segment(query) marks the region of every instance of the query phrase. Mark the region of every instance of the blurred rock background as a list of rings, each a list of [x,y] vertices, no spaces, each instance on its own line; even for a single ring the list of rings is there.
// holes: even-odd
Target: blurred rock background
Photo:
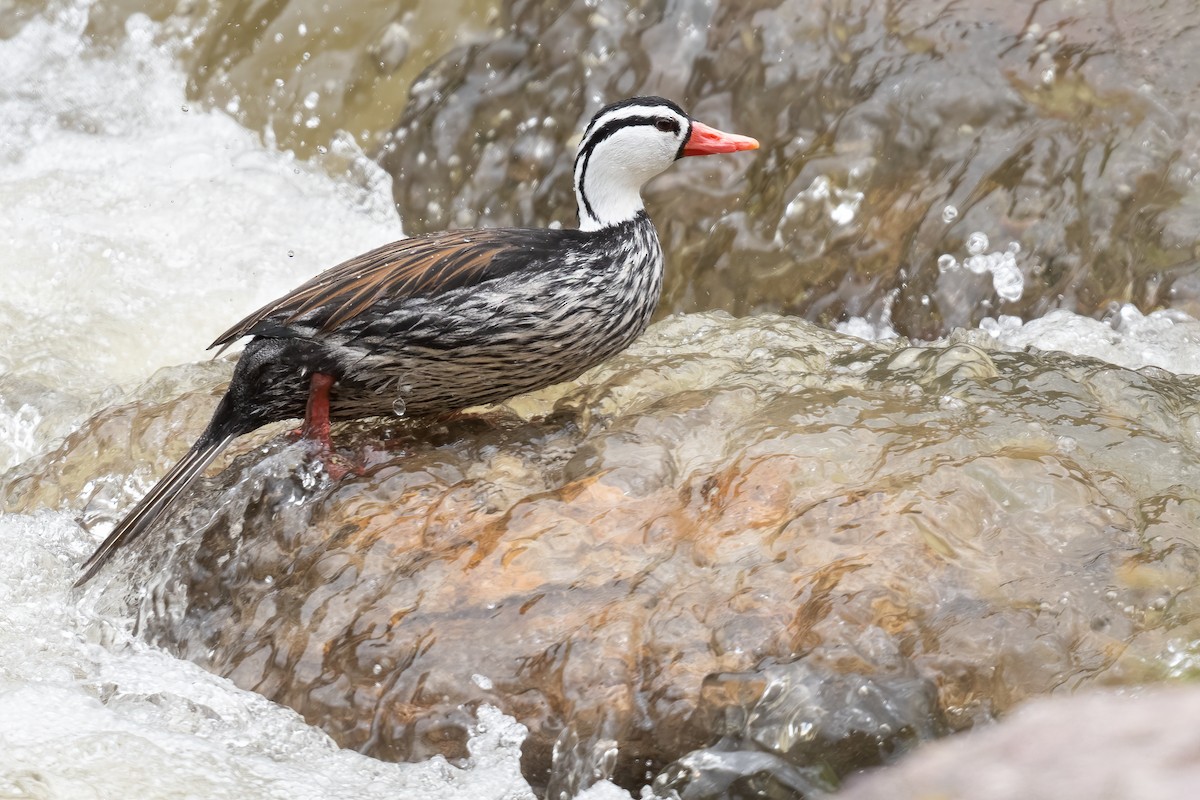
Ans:
[[[1103,317],[1122,303],[1200,311],[1196,235],[1200,222],[1200,91],[1192,73],[1200,41],[1191,0],[1039,3],[844,0],[840,2],[677,0],[366,2],[136,2],[104,0],[92,10],[92,31],[100,43],[120,36],[129,13],[150,11],[181,49],[195,100],[226,111],[279,147],[336,162],[337,143],[349,136],[394,175],[396,205],[409,233],[455,227],[575,223],[570,177],[574,138],[600,104],[635,94],[669,95],[709,124],[754,135],[764,143],[757,157],[681,165],[651,186],[647,200],[667,246],[670,262],[663,312],[721,309],[737,314],[776,310],[830,325],[856,315],[891,322],[901,334],[930,338],[1002,313],[1036,318],[1057,307]],[[941,256],[965,263],[972,233],[984,233],[997,257],[1019,246],[1005,274],[938,268]],[[1,25],[11,28],[40,4],[23,2],[10,7]]]

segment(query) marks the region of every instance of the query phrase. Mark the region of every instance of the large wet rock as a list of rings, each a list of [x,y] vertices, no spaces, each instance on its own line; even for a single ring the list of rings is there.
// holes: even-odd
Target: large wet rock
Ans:
[[[116,600],[144,585],[140,626],[161,644],[298,711],[344,744],[384,758],[461,757],[473,707],[490,702],[529,725],[525,773],[556,795],[606,774],[633,788],[651,779],[686,798],[804,794],[836,785],[839,775],[890,759],[921,740],[993,719],[1027,698],[1095,685],[1141,683],[1196,673],[1200,546],[1200,380],[1051,353],[996,351],[981,334],[932,345],[870,344],[784,318],[689,315],[661,322],[629,351],[572,384],[512,401],[489,416],[348,426],[338,432],[346,456],[364,465],[363,473],[330,482],[305,448],[269,431],[243,442],[225,471],[205,481],[175,520],[100,580]],[[213,400],[202,382],[178,405],[149,403],[110,410],[46,458],[7,480],[9,508],[68,507],[97,522],[111,518],[173,457]],[[92,465],[116,449],[136,460]]]

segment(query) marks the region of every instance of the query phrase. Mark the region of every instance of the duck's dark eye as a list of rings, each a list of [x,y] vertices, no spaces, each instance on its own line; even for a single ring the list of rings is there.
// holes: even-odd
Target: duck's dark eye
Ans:
[[[679,123],[675,120],[670,118],[660,118],[655,121],[655,127],[660,131],[673,133],[677,134],[680,129]]]

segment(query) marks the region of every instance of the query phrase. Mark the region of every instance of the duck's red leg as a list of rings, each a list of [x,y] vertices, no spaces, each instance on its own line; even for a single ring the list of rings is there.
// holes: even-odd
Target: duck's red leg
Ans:
[[[329,475],[336,480],[342,477],[346,472],[345,468],[335,463],[335,455],[330,432],[330,390],[335,381],[332,376],[322,373],[313,373],[311,378],[304,425],[299,431],[301,437],[318,443],[322,460]]]

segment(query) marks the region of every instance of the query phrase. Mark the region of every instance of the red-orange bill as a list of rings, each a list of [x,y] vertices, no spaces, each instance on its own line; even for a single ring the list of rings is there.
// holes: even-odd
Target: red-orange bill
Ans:
[[[760,143],[754,138],[737,134],[723,132],[693,120],[691,133],[683,149],[683,156],[692,156],[725,153],[758,149]]]

